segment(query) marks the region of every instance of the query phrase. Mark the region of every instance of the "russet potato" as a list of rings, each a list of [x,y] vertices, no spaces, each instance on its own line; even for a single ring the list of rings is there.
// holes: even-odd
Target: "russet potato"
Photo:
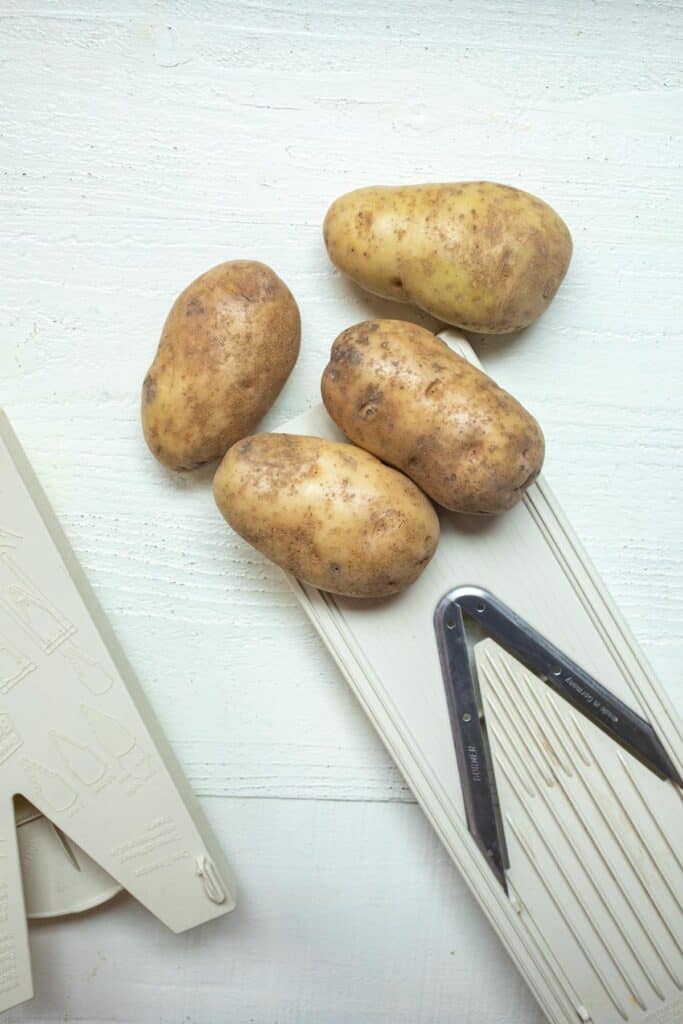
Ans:
[[[164,325],[156,356],[143,384],[141,413],[144,434],[151,451],[162,463],[173,469],[191,469],[201,464],[222,457],[230,446],[253,430],[277,397],[296,361],[300,343],[300,317],[297,305],[287,286],[269,267],[257,261],[237,260],[218,265],[192,282],[175,301]]]
[[[335,339],[321,385],[323,401],[332,419],[353,442],[408,475],[432,499],[448,509],[466,513],[496,514],[515,506],[540,471],[544,456],[544,437],[537,422],[516,399],[496,385],[492,379],[451,350],[445,342],[423,328],[404,321],[374,320],[351,326]]]
[[[462,183],[362,188],[339,197],[330,207],[324,220],[324,240],[332,262],[361,286],[378,295],[417,305],[439,320],[479,333],[508,333],[536,321],[550,303],[567,271],[572,251],[571,236],[564,222],[547,203],[519,189],[482,180]]]
[[[227,452],[214,477],[214,496],[219,509],[232,528],[256,549],[295,577],[326,591],[351,597],[376,598],[398,593],[414,582],[432,557],[439,538],[439,520],[429,500],[406,476],[384,465],[371,454],[352,445],[306,436],[282,434],[262,434],[242,439]]]

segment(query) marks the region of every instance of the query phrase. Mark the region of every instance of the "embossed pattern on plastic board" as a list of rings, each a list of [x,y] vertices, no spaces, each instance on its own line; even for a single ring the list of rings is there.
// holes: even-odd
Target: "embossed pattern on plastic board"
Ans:
[[[234,906],[233,883],[227,864],[214,844],[169,750],[159,751],[163,743],[130,669],[4,415],[0,414],[0,1011],[32,996],[31,975],[13,797],[20,793],[113,878],[171,929],[180,932],[228,912]]]

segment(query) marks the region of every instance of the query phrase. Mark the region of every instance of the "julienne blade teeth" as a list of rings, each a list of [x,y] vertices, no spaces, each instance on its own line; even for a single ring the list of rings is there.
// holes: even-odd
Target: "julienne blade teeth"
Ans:
[[[585,899],[573,885],[571,879],[558,854],[547,836],[543,834],[534,820],[529,818],[529,827],[533,829],[537,842],[543,845],[557,872],[561,875],[567,888],[582,911],[583,917],[588,928],[593,934],[596,940],[602,947],[605,954],[612,964],[632,998],[645,1011],[647,1006],[642,995],[633,984],[628,975],[627,968],[623,965],[614,949],[602,934],[596,925],[590,908]],[[503,765],[503,770],[518,799],[520,795],[513,779]]]
[[[549,787],[554,787],[556,778],[555,773],[546,753],[533,742],[533,735],[528,730],[527,724],[523,717],[515,715],[509,695],[502,689],[495,692],[498,703],[497,709],[499,723],[505,718],[514,730],[517,742],[534,765],[542,781]]]
[[[661,966],[680,991],[680,980],[667,954],[614,869],[610,857],[582,812],[587,797],[610,831],[604,812],[595,804],[591,788],[583,774],[595,771],[596,761],[587,757],[587,744],[574,712],[556,693],[547,691],[543,683],[502,649],[486,640],[476,656],[486,717],[490,718],[489,728],[494,765],[502,771],[520,807],[525,809],[530,827],[547,852],[547,859],[570,885],[559,854],[552,846],[550,838],[539,830],[534,812],[529,805],[530,783],[528,764],[547,765],[545,750],[546,736],[550,734],[559,741],[565,757],[580,770],[573,774],[553,772],[552,785],[544,773],[537,771],[537,785],[533,787],[533,796],[539,796],[562,837],[572,852],[572,864],[578,866],[595,899],[603,909],[656,997],[664,1001],[665,994],[639,947],[638,930],[656,953]],[[597,855],[633,914],[633,925],[627,925],[617,907],[609,900],[599,879],[586,867],[585,852],[577,842],[567,819],[568,813],[580,827],[580,834]],[[633,988],[634,983],[613,947],[606,943],[605,951],[625,983]],[[621,768],[629,759],[620,749],[614,749]],[[584,912],[590,911],[590,904],[578,897],[577,902]],[[644,996],[636,990],[630,996],[643,1004]],[[583,794],[583,800],[576,800],[576,786]],[[667,922],[663,921],[664,926],[677,947]],[[558,794],[563,796],[562,807],[557,804]],[[509,877],[514,881],[514,862]],[[657,907],[657,917],[663,918]]]
[[[585,866],[583,853],[579,848],[542,788],[538,791],[547,809],[572,852],[575,859],[574,863],[580,866],[585,880],[590,887],[594,898],[598,901],[608,915],[613,925],[620,935],[631,955],[638,965],[643,975],[656,995],[661,1001],[665,998],[664,993],[621,922],[618,911],[610,905],[594,878]],[[511,753],[505,744],[501,742],[501,751],[496,752],[496,761],[500,764],[507,779],[521,805],[525,803],[515,782],[511,764],[507,759]],[[528,821],[534,821],[529,814]],[[611,951],[610,956],[617,957]],[[506,753],[501,756],[502,749]],[[642,1002],[642,996],[638,996]]]
[[[586,881],[590,887],[594,898],[601,904],[651,988],[661,1001],[665,998],[660,986],[629,935],[628,930],[622,925],[618,911],[608,901],[594,877],[585,867],[585,854],[578,846],[570,831],[566,826],[544,787],[539,787],[538,792],[559,831],[572,852],[574,859],[574,864],[579,866]],[[517,784],[521,780],[519,776],[519,761],[510,742],[509,734],[505,735],[503,730],[499,731],[497,722],[491,731],[498,747],[494,755],[495,760],[501,767],[520,804],[527,807]],[[492,706],[493,689],[487,690],[486,699],[488,708]],[[517,764],[517,783],[512,767],[513,763]],[[534,821],[533,817],[527,809],[528,821]],[[493,715],[498,715],[494,710]]]
[[[529,864],[540,881],[573,938],[586,963],[597,979],[615,1008],[623,1020],[628,1020],[628,1014],[603,972],[592,957],[587,954],[584,944],[571,915],[557,895],[554,887],[546,875],[539,858],[535,855],[523,833],[518,827],[510,815],[506,815],[506,821],[525,853]]]
[[[546,705],[545,722],[549,724],[568,761],[586,767],[585,743],[577,727],[574,734],[563,726],[559,708],[560,700],[556,694],[548,692],[541,697],[526,683],[529,677],[526,670],[501,650],[501,655],[495,660],[488,649],[485,655],[487,666],[498,682],[493,701],[489,692],[489,702],[496,716],[496,722],[499,732],[505,719],[515,730],[517,740],[535,766],[541,778],[549,788],[563,783],[555,766],[555,761],[572,777],[557,754],[551,761],[547,742],[542,745],[536,740],[546,732],[539,719]],[[631,867],[648,899],[680,953],[681,947],[674,933],[643,879],[642,873],[622,839],[613,829],[608,819],[602,814],[624,856]],[[508,691],[510,687],[515,694],[516,702],[514,706]],[[586,788],[593,805],[597,807],[592,791]],[[672,980],[679,986],[677,975],[672,973]],[[606,779],[602,768],[592,763]],[[569,746],[562,737],[563,733],[568,737]],[[525,714],[519,714],[520,705],[524,708]],[[570,718],[572,725],[576,725],[575,720]],[[495,704],[498,700],[503,709]],[[531,700],[537,709],[532,709]],[[579,778],[584,781],[580,770]],[[504,676],[508,681],[507,688]]]
[[[620,750],[618,754],[619,759],[630,782],[632,791],[638,800],[641,807],[657,832],[662,841],[666,846],[669,853],[676,863],[680,871],[683,872],[683,863],[675,847],[671,842],[665,831],[662,828],[660,823],[652,812],[634,778],[633,771],[628,759]],[[677,788],[675,789],[683,800],[683,793]]]
[[[497,708],[494,700],[490,700],[487,707],[490,713],[489,732],[505,750],[510,762],[515,765],[516,776],[530,798],[534,799],[539,791],[533,782],[531,774],[517,752],[515,746],[511,739],[503,718]]]
[[[664,875],[651,851],[642,841],[640,831],[631,814],[627,809],[602,765],[596,762],[596,768],[609,791],[615,806],[618,806],[629,827],[629,833],[637,842],[640,849],[650,862],[653,869],[658,875],[678,909],[683,913],[683,906],[679,896]],[[634,871],[638,876],[642,886],[651,892],[651,887],[643,872],[641,858],[635,856],[629,851],[626,855]],[[671,932],[679,950],[683,955],[683,947]],[[623,832],[620,834],[624,843]]]
[[[586,767],[591,767],[594,763],[587,743],[581,732],[578,719],[576,712],[572,709],[569,714],[573,729],[573,734],[574,744],[580,758]],[[553,709],[553,713],[557,716],[557,712],[553,704],[551,705]]]
[[[624,843],[622,834],[615,826],[596,799],[593,789],[586,781],[582,771],[578,776],[587,795],[595,811],[606,825],[613,839],[630,868],[639,885],[641,891],[669,935],[679,954],[683,954],[683,947],[667,920],[666,915],[656,901],[647,880],[643,877],[642,870]],[[591,770],[596,771],[613,792],[613,788],[609,783],[601,766],[596,759]],[[678,975],[672,975],[678,989],[683,989],[681,982]],[[575,744],[572,734],[568,730],[567,734]]]

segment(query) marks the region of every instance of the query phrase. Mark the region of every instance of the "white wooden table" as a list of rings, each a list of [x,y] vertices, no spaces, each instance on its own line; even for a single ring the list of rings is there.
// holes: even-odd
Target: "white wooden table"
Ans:
[[[683,339],[680,315],[683,212],[681,116],[683,5],[675,2],[404,2],[140,2],[4,3],[0,58],[0,161],[2,180],[0,396],[163,725],[240,877],[240,906],[233,916],[181,937],[173,936],[127,897],[85,917],[37,926],[32,931],[37,997],[7,1021],[305,1024],[541,1024],[538,1011],[278,573],[225,528],[212,502],[209,469],[181,477],[162,470],[147,453],[139,428],[137,395],[170,302],[189,280],[215,263],[240,256],[262,259],[284,277],[300,303],[305,328],[296,371],[263,426],[274,427],[317,401],[319,379],[331,341],[348,324],[373,315],[410,316],[407,309],[371,299],[340,278],[327,261],[319,228],[328,203],[339,193],[363,184],[483,177],[519,185],[551,201],[573,229],[576,253],[567,279],[546,317],[520,336],[478,344],[489,371],[539,415],[548,440],[547,477],[677,705],[683,711],[683,511]]]

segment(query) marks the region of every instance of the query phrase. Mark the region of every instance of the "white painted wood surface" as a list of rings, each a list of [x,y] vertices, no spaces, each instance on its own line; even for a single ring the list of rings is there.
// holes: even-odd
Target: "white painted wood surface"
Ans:
[[[681,293],[683,6],[667,2],[437,2],[261,3],[43,2],[0,6],[0,155],[4,238],[0,254],[0,398],[239,876],[241,904],[232,918],[182,937],[172,936],[126,897],[88,917],[32,929],[38,998],[5,1018],[12,1021],[172,1022],[540,1024],[540,1015],[278,574],[225,528],[211,501],[209,469],[182,478],[162,470],[147,453],[138,424],[138,392],[169,304],[191,277],[225,258],[258,257],[282,274],[300,302],[304,325],[301,361],[263,426],[273,427],[314,404],[329,345],[341,328],[367,316],[410,312],[366,296],[332,271],[321,244],[320,225],[329,200],[360,184],[485,177],[520,185],[548,199],[567,220],[575,239],[575,257],[560,294],[541,322],[517,337],[477,344],[489,371],[539,415],[549,444],[545,474],[678,707],[683,711],[682,458],[683,339],[676,302]]]

